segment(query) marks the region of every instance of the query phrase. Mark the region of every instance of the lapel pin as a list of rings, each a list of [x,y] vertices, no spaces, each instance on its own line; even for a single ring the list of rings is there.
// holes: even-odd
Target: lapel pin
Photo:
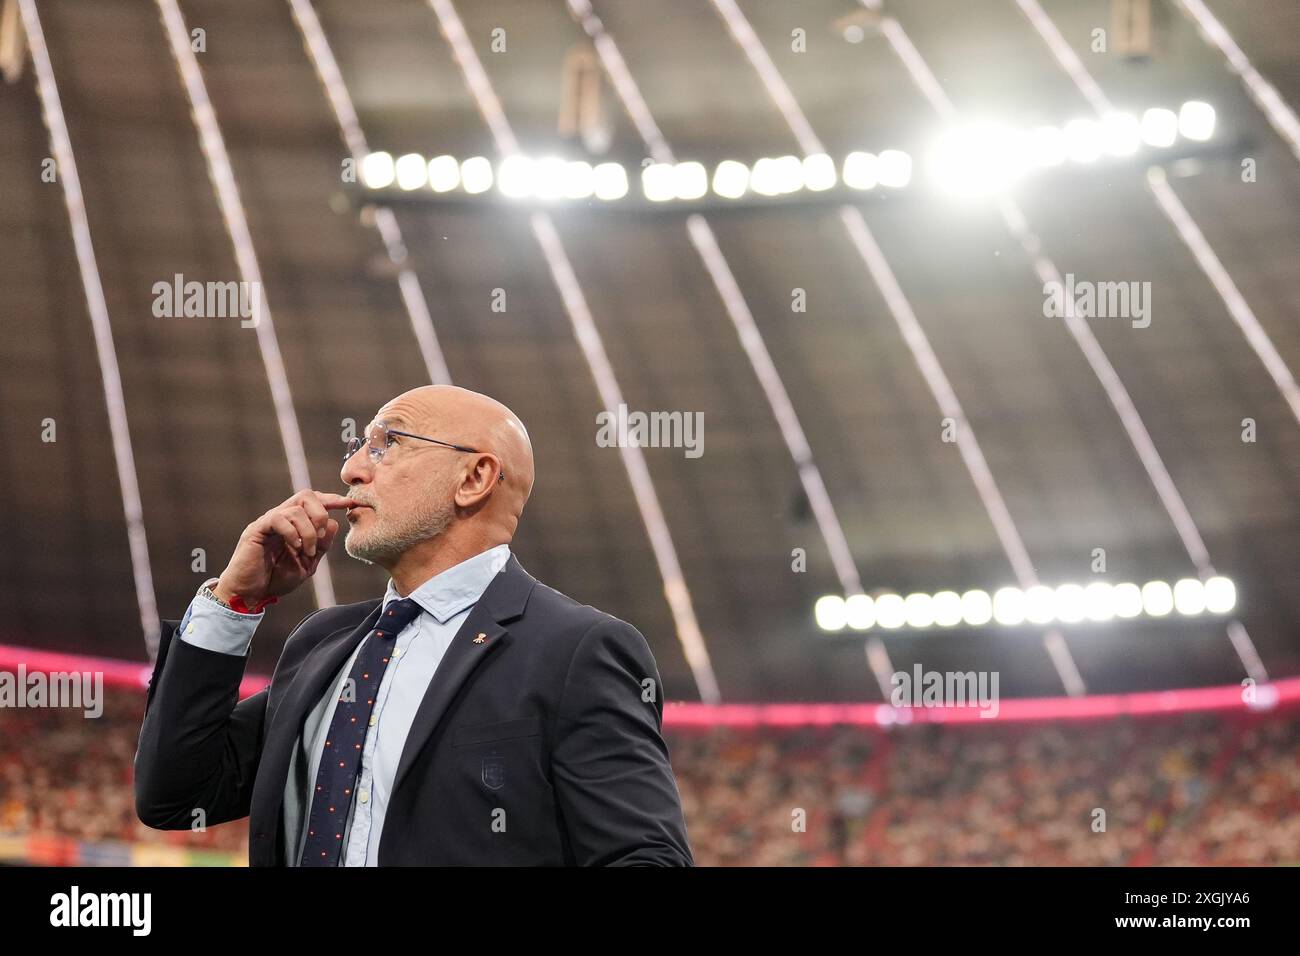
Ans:
[[[480,632],[474,640],[473,643],[478,644],[482,644],[486,642],[487,638],[485,633]]]

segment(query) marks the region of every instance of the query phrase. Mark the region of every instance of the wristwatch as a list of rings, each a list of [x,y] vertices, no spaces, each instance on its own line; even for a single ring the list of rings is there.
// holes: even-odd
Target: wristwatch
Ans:
[[[262,612],[266,606],[279,602],[277,597],[268,597],[256,602],[251,606],[247,605],[241,596],[234,595],[230,604],[223,600],[215,593],[214,586],[220,579],[215,577],[204,582],[197,593],[199,597],[206,598],[215,602],[225,608],[241,614],[257,614]]]
[[[233,610],[230,604],[220,598],[215,592],[214,588],[219,578],[213,577],[202,584],[197,593],[197,596],[209,599],[228,609]]]

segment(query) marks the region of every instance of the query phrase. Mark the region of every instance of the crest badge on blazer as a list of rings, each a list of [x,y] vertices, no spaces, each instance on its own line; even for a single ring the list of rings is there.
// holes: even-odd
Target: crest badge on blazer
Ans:
[[[482,781],[487,788],[494,791],[501,789],[505,782],[505,757],[496,753],[483,757],[482,764]]]

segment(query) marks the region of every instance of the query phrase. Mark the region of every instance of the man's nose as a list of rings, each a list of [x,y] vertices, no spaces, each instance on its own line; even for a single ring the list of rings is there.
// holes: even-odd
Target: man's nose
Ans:
[[[340,472],[340,476],[345,485],[350,486],[366,483],[370,480],[373,464],[370,460],[369,451],[367,445],[362,445],[356,452],[346,459]]]

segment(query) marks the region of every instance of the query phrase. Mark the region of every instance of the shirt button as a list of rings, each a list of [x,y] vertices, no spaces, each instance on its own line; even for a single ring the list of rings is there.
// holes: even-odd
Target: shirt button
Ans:
[[[391,654],[391,658],[395,659],[400,657],[403,652],[399,649],[394,649]]]
[[[192,634],[195,628],[192,622],[187,625],[186,632],[188,634]]]
[[[369,718],[368,722],[369,726],[375,726],[377,723],[377,716],[372,714]]]
[[[363,789],[363,790],[358,791],[358,798],[361,803],[368,803],[369,796],[368,791]]]

